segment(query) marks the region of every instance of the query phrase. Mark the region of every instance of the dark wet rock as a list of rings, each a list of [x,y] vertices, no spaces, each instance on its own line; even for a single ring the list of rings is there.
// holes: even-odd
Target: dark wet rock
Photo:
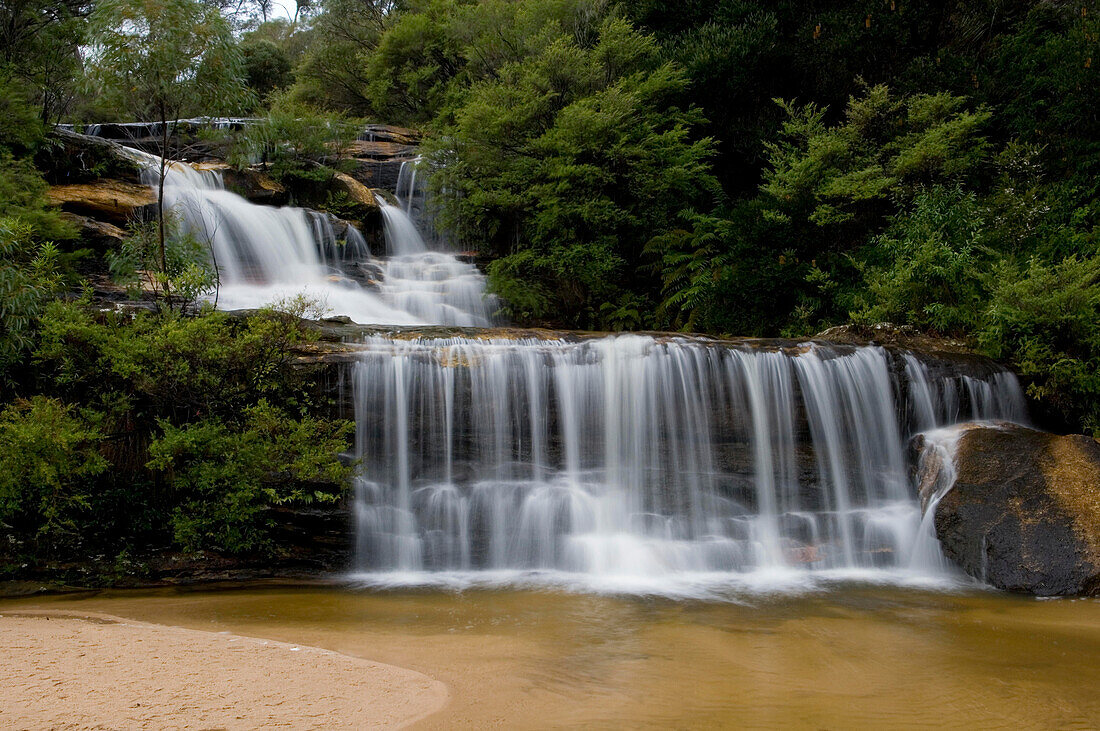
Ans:
[[[381,266],[372,261],[355,261],[345,265],[343,269],[345,276],[367,289],[375,290],[379,288],[384,276]],[[349,317],[347,321],[339,324],[349,325],[353,324]]]
[[[911,326],[888,323],[870,324],[848,324],[830,328],[816,335],[813,339],[852,345],[877,345],[901,347],[916,350],[968,354],[973,352],[969,344],[961,340],[928,335]]]
[[[254,203],[265,205],[282,206],[288,202],[289,196],[285,187],[272,178],[258,166],[238,168],[223,162],[196,163],[194,167],[199,170],[214,170],[221,173],[226,189],[239,195]]]
[[[1043,596],[1086,594],[1100,594],[1100,442],[1080,435],[1061,436],[1010,424],[972,424],[961,426],[955,453],[956,481],[936,507],[935,527],[945,553],[969,574],[999,588]],[[931,464],[925,470],[943,469],[943,465]],[[924,473],[922,483],[933,477]]]
[[[56,185],[87,183],[103,178],[107,178],[134,184],[141,184],[141,170],[134,160],[125,154],[121,144],[108,140],[58,129],[50,132],[43,147],[36,155],[35,164],[43,173],[48,183]]]
[[[62,212],[61,217],[75,226],[81,241],[95,251],[102,252],[116,248],[126,236],[126,231],[118,226],[86,216],[66,212]]]
[[[367,187],[395,191],[402,163],[415,159],[421,138],[420,134],[414,130],[386,125],[368,125],[363,134],[345,151],[351,162],[350,175]]]
[[[194,163],[226,159],[233,142],[233,133],[241,131],[255,120],[246,118],[217,120],[200,118],[169,121],[168,157]],[[93,138],[138,149],[151,154],[161,155],[164,141],[160,122],[105,123],[82,126],[81,131]],[[71,125],[60,125],[57,131],[75,133]]]

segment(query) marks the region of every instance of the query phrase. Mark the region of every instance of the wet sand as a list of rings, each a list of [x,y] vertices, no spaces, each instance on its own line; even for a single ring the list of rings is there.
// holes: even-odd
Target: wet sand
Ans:
[[[67,611],[96,611],[166,624],[302,643],[415,670],[447,684],[452,698],[442,710],[415,723],[417,728],[770,728],[779,727],[846,728],[918,727],[973,728],[1093,728],[1100,724],[1100,600],[1039,601],[984,591],[948,593],[870,586],[849,586],[804,595],[744,597],[740,602],[706,602],[645,597],[613,597],[529,590],[447,592],[422,590],[356,591],[346,588],[282,587],[210,592],[168,590],[106,593],[78,598],[38,598],[0,601],[0,613],[46,607]]]
[[[312,647],[223,633],[216,633],[150,624],[87,611],[29,610],[0,613],[0,726],[13,729],[156,728],[204,729],[401,727],[440,710],[449,698],[446,686],[419,673]]]

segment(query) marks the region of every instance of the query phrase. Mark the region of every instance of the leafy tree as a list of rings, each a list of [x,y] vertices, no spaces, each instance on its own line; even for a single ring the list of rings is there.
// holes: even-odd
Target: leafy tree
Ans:
[[[261,39],[247,39],[240,44],[246,80],[248,86],[259,100],[264,99],[273,91],[287,87],[293,82],[291,62],[284,52],[272,41]]]
[[[170,212],[164,223],[167,230],[164,242],[164,259],[159,261],[160,249],[158,226],[149,222],[133,222],[120,246],[106,255],[114,279],[128,288],[131,297],[139,300],[144,292],[151,293],[158,304],[172,291],[180,310],[186,310],[205,294],[215,289],[217,282],[217,270],[213,263],[207,244],[180,227],[176,212]]]
[[[502,64],[494,78],[474,85],[454,114],[455,122],[425,147],[434,165],[430,180],[440,195],[441,218],[461,239],[496,256],[488,271],[495,291],[512,294],[527,286],[528,294],[511,314],[537,319],[556,313],[558,321],[581,326],[639,326],[646,321],[654,282],[635,266],[646,240],[666,229],[679,209],[695,204],[710,205],[718,194],[707,165],[711,141],[690,139],[690,128],[700,119],[694,111],[675,107],[674,99],[687,82],[678,66],[662,61],[653,42],[621,19],[611,18],[596,26],[588,48],[579,44],[575,35],[548,26],[526,40],[527,52],[521,60]]]
[[[945,93],[897,98],[884,86],[876,86],[848,102],[844,123],[831,127],[824,122],[824,110],[812,104],[800,108],[780,100],[788,116],[778,142],[767,144],[769,166],[765,171],[761,190],[774,204],[776,219],[809,224],[844,234],[846,230],[866,230],[878,223],[898,192],[910,194],[929,184],[960,181],[976,173],[989,156],[989,146],[984,133],[991,115],[988,109],[969,110],[966,99]]]
[[[39,118],[44,123],[55,122],[68,110],[76,94],[81,67],[80,48],[86,37],[86,19],[91,7],[89,0],[6,0],[0,7],[0,86],[14,78],[23,84],[37,104]]]
[[[928,330],[957,336],[976,331],[980,324],[988,292],[985,279],[996,254],[985,241],[992,227],[974,192],[965,193],[959,188],[936,187],[917,196],[910,211],[897,216],[886,232],[872,239],[868,256],[888,262],[881,268],[867,267],[865,292],[856,298],[863,303],[863,309],[853,314],[857,321],[906,323]]]
[[[464,22],[461,5],[451,0],[420,3],[415,11],[401,14],[389,25],[364,63],[365,84],[363,94],[369,102],[372,114],[380,119],[407,125],[418,125],[431,122],[445,109],[452,91],[452,82],[466,66],[463,41],[458,26]]]
[[[169,153],[170,126],[188,110],[197,110],[207,114],[233,111],[246,105],[249,96],[244,84],[239,50],[227,23],[217,9],[198,0],[100,0],[92,17],[92,76],[100,92],[108,96],[113,103],[140,118],[157,120],[160,124],[161,158],[158,174],[158,227],[159,265],[162,272],[168,272],[167,230],[163,200],[163,189]]]
[[[295,98],[319,108],[359,116],[370,115],[371,105],[365,91],[371,81],[366,72],[365,59],[377,45],[396,4],[390,0],[323,0],[321,13],[314,20],[312,30],[313,40],[296,69]]]
[[[259,160],[277,180],[289,183],[304,183],[295,187],[304,190],[323,188],[318,183],[328,183],[344,161],[347,149],[356,138],[362,124],[341,114],[323,112],[295,98],[288,92],[276,92],[269,98],[270,108],[265,116],[247,127],[235,141],[230,161],[242,167]]]
[[[254,28],[244,33],[242,37],[242,46],[249,43],[264,41],[274,44],[280,53],[290,62],[292,67],[299,63],[303,55],[308,49],[314,34],[309,27],[299,23],[280,18],[276,18],[259,24]]]
[[[977,338],[984,351],[992,357],[1013,362],[1030,381],[1029,392],[1032,397],[1053,408],[1070,424],[1080,424],[1084,430],[1100,437],[1100,256],[1080,257],[1072,256],[1052,264],[1033,258],[1021,266],[1006,261],[996,270],[985,320]]]

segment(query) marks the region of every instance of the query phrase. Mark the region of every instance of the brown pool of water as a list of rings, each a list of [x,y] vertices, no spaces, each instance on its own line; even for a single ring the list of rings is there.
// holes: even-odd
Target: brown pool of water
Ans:
[[[330,586],[271,586],[217,591],[151,590],[0,601],[0,612],[30,607],[101,612],[150,622],[306,644],[413,669],[447,683],[453,698],[445,710],[421,723],[424,728],[485,727],[799,727],[834,728],[903,726],[1090,728],[1100,726],[1100,600],[1036,600],[988,592],[946,593],[856,586],[801,596],[750,598],[744,604],[613,597],[541,591],[362,591]]]

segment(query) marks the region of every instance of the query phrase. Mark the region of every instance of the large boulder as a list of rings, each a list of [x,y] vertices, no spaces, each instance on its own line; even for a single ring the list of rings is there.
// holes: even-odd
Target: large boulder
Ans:
[[[337,191],[346,195],[352,205],[362,207],[367,215],[359,215],[360,219],[367,217],[370,212],[377,211],[379,206],[372,191],[356,179],[342,172],[336,172],[331,186]]]
[[[1005,590],[1044,596],[1086,594],[1100,594],[1100,442],[1082,435],[1060,436],[1013,424],[964,424],[938,436],[926,437],[925,454],[929,454],[936,438],[951,445],[954,458],[951,464],[936,458],[922,460],[920,478],[925,506],[935,510],[934,525],[945,554],[972,576]],[[938,485],[947,489],[937,503],[929,491]]]

